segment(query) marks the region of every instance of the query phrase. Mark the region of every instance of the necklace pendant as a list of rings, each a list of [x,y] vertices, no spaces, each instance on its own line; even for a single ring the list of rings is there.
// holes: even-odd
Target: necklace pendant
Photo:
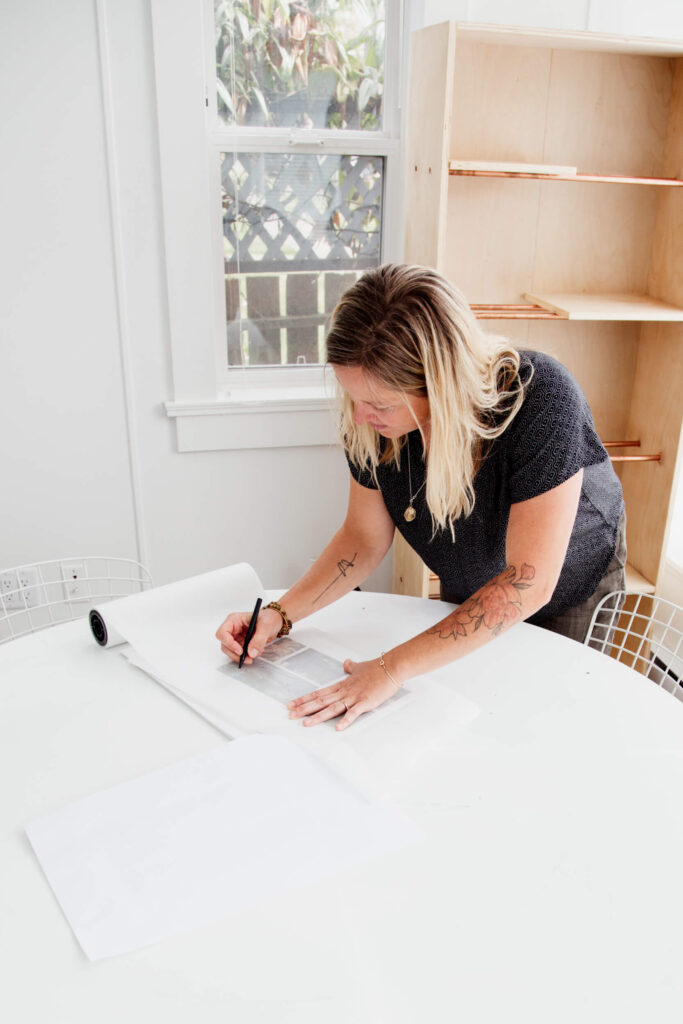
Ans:
[[[408,522],[412,522],[416,517],[416,512],[415,508],[410,504],[406,509],[404,513],[404,519]]]

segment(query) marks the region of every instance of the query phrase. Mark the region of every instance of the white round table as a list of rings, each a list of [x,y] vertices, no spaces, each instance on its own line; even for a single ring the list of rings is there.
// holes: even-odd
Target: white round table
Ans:
[[[683,704],[609,658],[524,623],[452,667],[452,688],[479,706],[479,716],[465,728],[439,723],[434,743],[399,779],[395,798],[426,834],[423,842],[258,908],[125,956],[89,964],[75,941],[24,835],[23,824],[73,800],[226,742],[221,734],[117,654],[97,648],[82,620],[6,644],[0,650],[0,768],[3,790],[0,871],[1,960],[0,1015],[7,1022],[223,1022],[283,1024],[374,1024],[423,1021],[526,1022],[681,1021],[683,974],[679,967],[683,899]],[[376,654],[377,638],[396,643],[445,614],[435,601],[356,592],[308,620],[308,624],[339,633],[361,654]]]

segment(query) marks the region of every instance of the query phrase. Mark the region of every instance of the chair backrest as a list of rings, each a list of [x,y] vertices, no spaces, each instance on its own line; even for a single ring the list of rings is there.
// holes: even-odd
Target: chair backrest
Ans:
[[[85,616],[92,606],[140,591],[153,586],[149,571],[139,563],[128,559],[111,558],[106,556],[75,556],[68,558],[27,564],[0,571],[0,643],[54,625]]]
[[[635,592],[615,591],[605,596],[596,607],[584,643],[621,661],[683,701],[683,608],[657,596]]]

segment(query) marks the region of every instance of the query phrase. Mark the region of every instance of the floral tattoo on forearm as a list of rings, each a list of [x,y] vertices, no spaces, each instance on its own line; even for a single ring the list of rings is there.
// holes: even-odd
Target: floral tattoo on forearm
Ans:
[[[505,628],[513,624],[522,617],[521,596],[520,592],[530,588],[535,575],[535,568],[524,562],[518,574],[515,566],[509,564],[502,573],[466,601],[450,616],[442,623],[426,631],[428,635],[436,635],[443,639],[466,637],[477,631],[483,626],[496,636]]]
[[[357,552],[355,552],[351,560],[341,559],[337,564],[339,571],[338,575],[331,582],[312,602],[313,605],[318,602],[323,596],[337,581],[343,577],[346,577],[348,570],[354,567],[355,563],[355,559],[357,556]]]

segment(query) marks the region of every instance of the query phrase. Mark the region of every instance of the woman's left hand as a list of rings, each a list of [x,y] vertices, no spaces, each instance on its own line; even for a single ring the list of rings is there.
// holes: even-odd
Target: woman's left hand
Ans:
[[[348,676],[331,686],[317,690],[288,702],[289,718],[303,718],[303,726],[312,726],[336,717],[344,715],[335,727],[339,731],[346,729],[363,713],[373,710],[397,692],[397,687],[389,678],[377,660],[357,662],[348,659],[342,664]]]

